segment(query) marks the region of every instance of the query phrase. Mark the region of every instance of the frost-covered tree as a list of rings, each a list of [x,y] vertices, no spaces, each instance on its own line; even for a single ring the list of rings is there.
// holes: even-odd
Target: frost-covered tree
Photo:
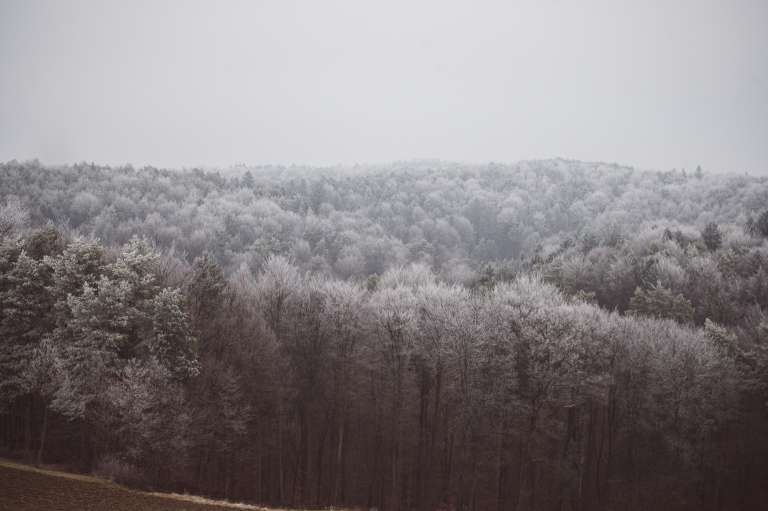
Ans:
[[[762,484],[768,475],[768,422],[765,418],[768,244],[757,230],[749,237],[741,227],[768,201],[768,180],[750,177],[646,172],[609,164],[550,160],[515,164],[463,165],[440,162],[409,162],[364,169],[257,168],[247,176],[198,170],[111,169],[90,165],[46,167],[34,162],[0,164],[0,201],[29,208],[0,238],[0,390],[0,448],[11,455],[38,450],[38,460],[81,461],[81,469],[124,467],[120,480],[284,507],[376,507],[380,509],[641,509],[657,507],[758,509],[767,497]],[[69,220],[101,241],[50,226]],[[713,223],[721,242],[707,243],[707,231]]]
[[[681,294],[675,294],[671,291],[661,286],[657,285],[648,289],[637,288],[629,304],[629,312],[637,314],[641,314],[661,318],[667,318],[674,319],[682,323],[688,323],[692,321],[693,317],[693,309],[689,301]]]
[[[22,206],[18,200],[9,200],[0,207],[0,240],[10,235],[14,232],[24,228],[29,223],[29,212]]]
[[[747,222],[746,227],[747,232],[755,236],[768,237],[768,210],[761,213],[756,219],[750,217]]]
[[[722,244],[722,235],[719,228],[717,224],[713,222],[709,222],[701,233],[702,239],[709,250],[713,251],[719,249]]]
[[[165,288],[160,291],[151,301],[148,305],[150,309],[152,326],[152,335],[146,342],[150,354],[178,380],[182,380],[196,375],[198,371],[196,356],[197,348],[197,341],[190,332],[190,320],[184,308],[184,300],[180,290]]]
[[[52,300],[46,288],[50,281],[50,269],[42,262],[29,257],[23,248],[18,253],[11,247],[6,247],[2,255],[6,258],[2,263],[6,265],[7,271],[2,275],[0,291],[0,407],[7,409],[18,403],[20,399],[24,399],[24,444],[26,453],[31,454],[33,409],[35,402],[36,379],[30,371],[36,361],[36,354],[42,338],[52,327]],[[15,260],[8,260],[15,255]]]

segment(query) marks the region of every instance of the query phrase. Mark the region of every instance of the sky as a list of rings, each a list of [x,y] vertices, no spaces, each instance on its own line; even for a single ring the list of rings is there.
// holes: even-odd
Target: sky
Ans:
[[[37,158],[48,164],[88,162],[176,167],[275,164],[345,165],[428,158],[477,163],[558,157],[618,163],[659,170],[702,167],[710,172],[768,173],[768,0],[590,1],[303,1],[84,1],[0,0],[0,161]]]

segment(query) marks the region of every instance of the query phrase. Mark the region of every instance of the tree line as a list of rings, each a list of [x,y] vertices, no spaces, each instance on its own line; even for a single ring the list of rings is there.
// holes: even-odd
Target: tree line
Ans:
[[[214,170],[191,169],[178,171],[127,166],[114,168],[84,163],[71,166],[45,166],[36,161],[0,163],[0,203],[14,201],[26,210],[35,226],[51,221],[97,238],[107,245],[123,245],[135,236],[149,240],[190,263],[204,254],[212,255],[228,275],[246,264],[256,272],[264,258],[274,253],[289,256],[300,269],[344,279],[361,278],[412,263],[426,264],[443,280],[466,284],[483,265],[551,255],[567,240],[583,237],[609,241],[631,236],[639,230],[660,223],[673,229],[700,229],[712,222],[719,224],[726,244],[739,239],[748,220],[757,218],[768,203],[768,178],[674,171],[648,172],[618,165],[561,160],[544,160],[510,164],[467,165],[444,162],[406,162],[374,167],[332,168],[269,167]]]
[[[213,258],[205,255],[189,265],[137,238],[117,249],[49,226],[35,229],[6,229],[0,247],[2,445],[39,462],[69,462],[128,483],[277,505],[369,506],[384,509],[746,509],[764,502],[766,468],[766,318],[738,329],[708,319],[702,328],[690,322],[600,308],[588,294],[564,292],[535,271],[465,286],[442,282],[423,264],[391,269],[372,279],[342,280],[302,271],[284,256],[268,256],[256,273],[245,267],[227,277]]]

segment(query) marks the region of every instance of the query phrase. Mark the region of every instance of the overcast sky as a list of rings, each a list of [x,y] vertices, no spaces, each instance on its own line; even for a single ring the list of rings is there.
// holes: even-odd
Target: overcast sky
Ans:
[[[0,0],[0,160],[38,158],[47,163],[95,161],[100,163],[169,166],[281,163],[332,164],[426,158],[479,162],[557,157],[616,162],[652,169],[684,168],[768,174],[768,1],[560,1],[446,2],[394,1],[218,2]]]

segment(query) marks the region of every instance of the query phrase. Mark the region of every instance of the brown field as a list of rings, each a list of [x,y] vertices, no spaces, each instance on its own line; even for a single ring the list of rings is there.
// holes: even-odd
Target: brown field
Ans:
[[[0,511],[223,511],[237,509],[259,511],[270,511],[265,508],[249,505],[210,500],[192,496],[143,492],[129,489],[106,480],[93,477],[36,468],[7,461],[0,459]]]

